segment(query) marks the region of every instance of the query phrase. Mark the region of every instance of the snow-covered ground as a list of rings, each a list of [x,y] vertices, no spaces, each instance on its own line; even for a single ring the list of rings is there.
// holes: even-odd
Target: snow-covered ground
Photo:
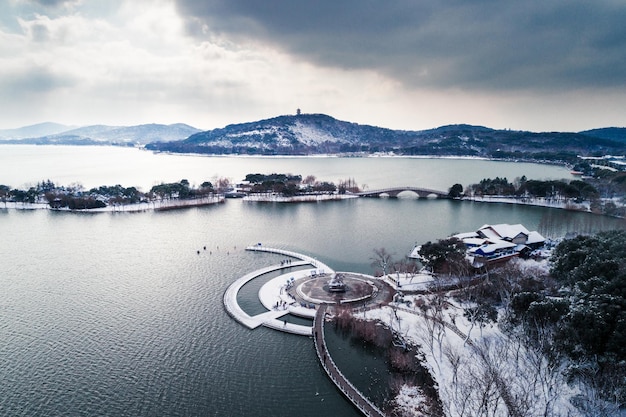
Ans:
[[[308,146],[312,146],[319,145],[326,142],[335,143],[347,143],[348,141],[340,137],[333,136],[325,130],[297,121],[291,128],[291,130],[300,141]]]
[[[316,269],[304,269],[306,270],[294,271],[287,274],[283,274],[269,281],[262,286],[259,291],[259,299],[266,309],[271,310],[289,310],[290,313],[297,316],[313,319],[315,315],[316,309],[310,308],[308,302],[306,305],[298,304],[294,298],[289,295],[288,290],[293,285],[293,281],[316,274],[326,273],[325,271]]]
[[[426,358],[426,365],[437,384],[438,391],[446,416],[455,417],[480,415],[497,417],[514,415],[533,416],[580,416],[568,399],[577,392],[569,387],[560,373],[550,368],[539,352],[526,349],[520,341],[506,337],[495,324],[482,328],[475,327],[463,317],[462,305],[451,303],[446,309],[437,313],[430,310],[424,314],[422,309],[398,304],[367,312],[367,319],[377,319],[387,324],[411,344],[419,345]],[[397,396],[396,403],[406,411],[419,409],[424,399],[418,388],[404,387]],[[429,303],[429,298],[424,296],[413,296],[411,305]],[[431,317],[438,316],[446,325]],[[453,332],[450,327],[456,327],[460,333]],[[460,335],[469,335],[469,339]]]
[[[570,200],[558,199],[549,199],[540,197],[523,199],[519,198],[499,196],[489,196],[479,197],[475,196],[473,197],[464,197],[463,200],[492,203],[500,203],[513,204],[528,205],[546,207],[572,210],[583,211],[590,211],[590,204],[588,200],[581,203],[576,203]]]
[[[400,273],[392,273],[394,274],[389,274],[384,277],[385,281],[391,285],[395,289],[402,292],[421,292],[429,290],[429,289],[435,281],[435,277],[431,274],[425,273],[410,274]]]
[[[458,417],[479,415],[493,417],[518,415],[527,417],[542,416],[564,416],[573,417],[582,415],[570,402],[570,398],[579,393],[578,388],[568,386],[562,372],[563,368],[548,363],[541,352],[527,347],[519,338],[504,334],[495,322],[487,325],[472,324],[464,315],[465,308],[469,307],[447,296],[443,297],[434,294],[407,295],[388,306],[366,312],[366,320],[379,320],[384,323],[409,344],[420,346],[427,367],[436,383],[446,417]],[[422,407],[425,400],[419,388],[404,386],[394,401],[409,415]],[[398,284],[398,277],[402,288],[426,290],[432,282],[432,276],[424,275],[413,277],[393,274],[386,277],[387,281]],[[516,259],[518,270],[533,273],[540,271],[547,273],[548,262]]]

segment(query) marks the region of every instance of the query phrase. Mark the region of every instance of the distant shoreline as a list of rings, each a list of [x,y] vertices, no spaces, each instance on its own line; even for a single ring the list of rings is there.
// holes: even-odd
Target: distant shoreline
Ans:
[[[410,155],[383,153],[377,153],[363,154],[359,153],[321,154],[293,155],[288,155],[284,154],[278,155],[271,155],[257,154],[253,155],[247,154],[221,154],[187,153],[182,153],[166,151],[156,151],[143,148],[133,148],[139,150],[151,152],[155,154],[173,155],[201,157],[254,158],[279,159],[322,158],[389,158],[418,159],[436,159],[459,160],[467,160],[488,161],[514,163],[546,164],[556,166],[561,166],[567,169],[571,169],[570,165],[562,161],[545,160],[525,159],[495,158],[483,156],[461,155]]]
[[[408,155],[389,153],[342,153],[332,154],[328,153],[312,154],[303,155],[299,154],[290,155],[286,154],[273,155],[259,154],[218,154],[200,153],[161,151],[151,150],[141,146],[124,146],[108,144],[94,144],[82,145],[60,144],[32,144],[6,143],[0,139],[0,145],[38,147],[46,146],[55,147],[70,147],[74,148],[93,147],[111,147],[136,150],[149,152],[156,154],[202,157],[255,158],[279,159],[300,158],[395,158],[418,159],[439,159],[493,161],[498,162],[546,164],[558,166],[563,166],[568,168],[568,164],[561,161],[544,160],[524,159],[497,158],[484,156],[464,155],[438,155],[434,154],[418,155]]]

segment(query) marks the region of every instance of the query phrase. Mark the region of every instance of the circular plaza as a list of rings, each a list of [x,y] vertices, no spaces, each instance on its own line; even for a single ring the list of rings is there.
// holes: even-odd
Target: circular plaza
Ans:
[[[252,329],[263,326],[290,333],[312,336],[312,326],[290,323],[284,317],[290,315],[313,319],[319,305],[351,305],[355,307],[361,307],[389,302],[393,296],[394,290],[385,282],[372,276],[353,272],[336,272],[326,265],[317,260],[302,254],[280,249],[265,247],[259,244],[246,248],[247,250],[273,253],[289,257],[279,263],[248,273],[231,284],[224,294],[224,304],[227,311],[235,320]],[[238,304],[237,295],[240,289],[248,282],[265,274],[276,271],[284,272],[264,284],[260,289],[258,294],[260,302],[268,311],[252,316],[248,315]]]

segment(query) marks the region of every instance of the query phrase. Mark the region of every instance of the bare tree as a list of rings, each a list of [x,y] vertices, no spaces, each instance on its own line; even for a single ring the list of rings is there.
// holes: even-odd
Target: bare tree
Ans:
[[[393,271],[396,273],[396,278],[399,285],[400,274],[404,275],[409,281],[410,284],[412,281],[420,272],[420,267],[417,262],[413,259],[404,258],[395,262],[392,266]]]
[[[372,261],[371,266],[375,268],[381,268],[377,271],[382,271],[382,276],[386,276],[389,268],[393,265],[392,255],[383,247],[378,249],[374,249],[374,256],[370,258]]]
[[[303,179],[302,184],[306,186],[312,186],[316,184],[317,180],[315,176],[313,175],[308,175]]]
[[[221,177],[217,179],[216,184],[217,191],[221,193],[228,191],[231,186],[231,182],[229,178]]]

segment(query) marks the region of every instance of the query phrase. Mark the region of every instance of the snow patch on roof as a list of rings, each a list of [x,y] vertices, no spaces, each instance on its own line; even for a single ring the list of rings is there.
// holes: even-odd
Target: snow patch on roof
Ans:
[[[521,234],[528,236],[530,232],[521,224],[516,224],[512,225],[508,224],[498,224],[494,225],[485,225],[479,230],[486,235],[489,234],[496,238],[512,239]]]

